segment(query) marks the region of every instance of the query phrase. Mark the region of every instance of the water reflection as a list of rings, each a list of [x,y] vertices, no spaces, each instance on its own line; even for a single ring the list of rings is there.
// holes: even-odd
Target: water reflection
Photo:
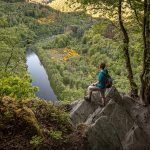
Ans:
[[[28,71],[32,79],[32,85],[34,86],[38,86],[40,91],[36,92],[36,96],[43,99],[49,100],[53,102],[57,101],[56,95],[54,93],[52,88],[51,88],[47,73],[44,67],[40,61],[38,57],[32,50],[28,49],[26,53],[26,60],[27,60],[26,62],[28,67]]]

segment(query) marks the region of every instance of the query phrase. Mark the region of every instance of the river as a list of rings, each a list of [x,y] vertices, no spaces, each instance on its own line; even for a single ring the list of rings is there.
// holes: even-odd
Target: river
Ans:
[[[28,72],[30,75],[32,79],[32,84],[33,86],[37,86],[39,89],[39,91],[35,93],[37,97],[42,98],[40,99],[45,99],[45,100],[53,102],[57,101],[57,98],[50,84],[47,73],[44,67],[36,54],[32,50],[28,49],[26,52],[26,63],[28,67]]]

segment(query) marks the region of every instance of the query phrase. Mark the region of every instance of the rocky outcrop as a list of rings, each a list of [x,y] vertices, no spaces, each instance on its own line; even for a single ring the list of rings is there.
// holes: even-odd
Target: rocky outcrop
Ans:
[[[123,150],[123,149],[122,145],[115,128],[114,127],[110,122],[109,118],[105,116],[103,116],[98,119],[97,119],[95,123],[90,126],[87,131],[86,134],[88,138],[89,144],[92,150]]]
[[[94,113],[94,112],[98,107],[99,106],[93,103],[90,103],[86,101],[82,100],[77,100],[79,101],[76,101],[71,105],[72,107],[71,113],[70,113],[73,124],[77,125],[77,124],[85,122],[90,115],[90,114]]]
[[[109,121],[114,127],[116,130],[117,128],[117,133],[121,141],[122,140],[123,140],[126,134],[131,128],[132,127],[134,122],[133,121],[132,119],[122,107],[112,100],[110,100],[106,107],[102,109],[103,110],[98,109],[99,111],[95,110],[97,111],[95,112],[87,119],[86,123],[91,124],[96,122],[99,118],[103,116],[107,116],[107,117]]]
[[[87,127],[85,132],[88,139],[89,145],[90,143],[91,150],[123,150],[121,149],[128,150],[149,150],[148,134],[146,134],[147,130],[145,129],[149,129],[149,125],[147,123],[146,128],[143,128],[145,124],[140,120],[142,119],[136,119],[139,118],[143,118],[142,113],[138,114],[138,111],[140,106],[135,103],[130,97],[124,94],[121,95],[114,87],[106,91],[107,103],[105,107],[101,107],[99,104],[100,100],[101,102],[101,97],[99,92],[97,91],[93,92],[92,97],[92,102],[87,102],[81,99],[71,104],[71,118],[72,120],[74,125],[78,125],[79,123],[83,123],[87,125],[89,127]]]
[[[124,143],[123,141],[124,149],[125,150],[149,150],[149,143],[148,145],[146,137],[141,128],[135,124],[127,134]]]

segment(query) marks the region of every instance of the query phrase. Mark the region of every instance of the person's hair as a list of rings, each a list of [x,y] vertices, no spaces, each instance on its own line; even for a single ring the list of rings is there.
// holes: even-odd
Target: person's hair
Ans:
[[[105,63],[101,63],[99,66],[100,69],[104,69],[105,67]]]

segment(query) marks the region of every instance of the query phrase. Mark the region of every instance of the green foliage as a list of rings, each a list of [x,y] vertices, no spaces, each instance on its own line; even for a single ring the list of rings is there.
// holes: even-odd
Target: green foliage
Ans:
[[[0,96],[11,96],[17,98],[22,99],[30,97],[34,97],[34,93],[38,90],[37,89],[36,87],[32,87],[31,82],[30,84],[31,80],[32,79],[28,76],[30,75],[26,75],[22,77],[20,77],[16,75],[11,75],[8,77],[2,77],[0,81]]]
[[[30,144],[33,145],[34,148],[38,150],[42,144],[44,139],[42,137],[35,135],[35,137],[34,135],[30,141]]]
[[[69,114],[65,112],[59,108],[58,108],[51,103],[47,102],[43,100],[28,100],[30,101],[24,100],[26,101],[23,101],[26,106],[32,109],[34,113],[35,113],[37,118],[42,121],[43,120],[45,121],[40,123],[42,127],[43,122],[48,123],[53,126],[54,124],[54,129],[58,131],[59,130],[64,131],[62,132],[67,132],[71,130],[72,130],[70,118]],[[57,127],[55,126],[56,124],[57,126]]]
[[[8,22],[6,17],[0,17],[0,27],[4,28],[5,27],[8,25]]]
[[[41,42],[38,44],[41,46],[45,49],[54,48],[61,48],[66,47],[69,43],[71,37],[70,34],[66,33],[64,34],[59,34],[55,36],[52,37],[54,38],[49,38],[45,39]]]
[[[63,139],[62,138],[62,131],[55,131],[51,130],[49,133],[50,137],[55,140]]]
[[[54,89],[61,100],[66,101],[71,101],[79,98],[83,96],[88,85],[98,79],[97,78],[98,66],[101,61],[104,61],[107,65],[108,70],[114,81],[113,82],[118,89],[123,92],[129,92],[130,88],[129,87],[129,83],[127,79],[127,72],[124,64],[124,58],[122,50],[122,44],[119,38],[115,37],[115,39],[110,39],[105,37],[105,32],[102,32],[107,29],[107,27],[111,25],[109,21],[105,20],[97,22],[84,32],[83,36],[79,40],[74,37],[70,38],[69,44],[67,42],[67,47],[76,50],[81,56],[78,58],[72,58],[66,61],[51,60],[47,52],[50,48],[58,48],[54,45],[52,43],[54,37],[45,39],[45,40],[35,44],[35,48],[43,62],[48,70],[49,77],[52,82],[55,81],[55,75],[59,74],[57,80],[58,78],[59,85],[53,84]],[[133,70],[139,87],[140,87],[139,76],[139,72],[141,68],[141,62],[142,58],[140,48],[141,50],[141,43],[136,44],[137,38],[139,42],[141,38],[137,32],[131,32],[132,39],[131,46],[132,62]],[[60,91],[59,86],[63,85],[63,87]],[[115,34],[117,35],[119,31],[115,31]],[[57,35],[58,37],[62,35]],[[137,61],[136,59],[141,60]]]
[[[40,51],[41,49],[60,48],[66,47],[66,46],[71,44],[77,46],[75,43],[79,41],[74,37],[81,37],[82,34],[87,27],[90,22],[86,18],[82,13],[61,13],[50,8],[49,7],[40,5],[41,4],[25,3],[19,2],[15,3],[11,3],[8,0],[7,3],[0,1],[0,24],[2,28],[0,31],[0,40],[1,44],[0,51],[1,49],[0,62],[1,62],[0,71],[3,74],[9,74],[14,73],[18,75],[22,78],[26,72],[25,57],[25,48],[27,44],[31,44],[36,41],[41,41],[36,44],[36,49],[39,49],[37,53],[41,56],[40,58],[43,62],[45,67],[52,69],[48,69],[49,78],[54,90],[57,94],[59,99],[66,99],[64,100],[74,99],[78,98],[83,95],[81,86],[85,88],[89,84],[85,81],[80,81],[83,75],[81,69],[88,70],[84,66],[85,61],[79,70],[77,67],[79,60],[72,59],[69,63],[65,64],[59,64],[57,65],[49,60],[47,55],[44,51]],[[65,27],[72,25],[79,27],[80,31],[76,35],[72,37],[72,35],[68,33],[63,33]],[[69,67],[66,66],[70,64],[72,60],[74,64],[75,62],[76,69],[70,71],[76,71],[75,75],[71,74],[70,73],[69,82],[67,82],[68,78],[66,73],[62,72]],[[2,95],[11,95],[17,97],[26,96],[25,92],[20,94],[16,92],[11,94],[15,90],[5,87],[5,94],[3,90]],[[70,91],[65,87],[69,85],[71,87],[70,92],[73,93],[75,94],[67,94],[66,91]],[[80,73],[80,77],[76,82],[76,76],[78,76],[78,73]],[[33,96],[31,93],[27,96]],[[29,90],[30,92],[30,88],[28,85]],[[26,92],[28,91],[26,88]]]
[[[25,52],[24,45],[31,43],[31,42],[35,36],[35,35],[31,30],[30,32],[29,28],[23,25],[19,25],[18,27],[13,27],[5,28],[0,30],[0,41],[1,45],[0,49],[1,53],[0,58],[0,64],[1,62],[0,71],[3,72],[11,72],[20,73],[21,75],[22,71],[24,73],[26,69],[25,62]]]
[[[20,76],[21,80],[26,73],[25,54],[25,47],[34,43],[34,49],[39,56],[46,69],[52,86],[59,99],[65,101],[74,100],[83,96],[88,85],[97,80],[98,65],[102,61],[106,62],[110,73],[114,80],[115,85],[120,91],[127,92],[129,91],[129,84],[127,78],[127,72],[124,63],[124,57],[122,51],[122,43],[120,40],[121,37],[118,29],[113,26],[110,20],[106,19],[93,19],[91,22],[88,17],[83,13],[78,12],[76,13],[62,13],[52,9],[52,8],[38,4],[21,2],[13,3],[5,3],[4,1],[0,1],[0,43],[1,47],[0,61],[1,65],[0,68],[1,78],[4,74],[15,73]],[[131,61],[136,81],[140,87],[139,73],[141,69],[142,57],[141,58],[142,46],[142,38],[139,30],[132,20],[133,15],[131,21],[126,23],[130,31],[130,36],[131,40],[130,45],[130,53],[132,57]],[[64,48],[72,49],[79,53],[80,57],[75,58],[71,58],[66,61],[56,60],[52,60],[49,54],[54,49],[58,50],[58,57]],[[65,29],[70,26],[77,26],[77,31],[74,35],[66,32]],[[96,4],[102,1],[93,0],[83,0],[82,3],[85,4],[91,3]],[[110,2],[106,0],[102,0],[103,3],[115,6],[113,1]],[[114,32],[113,38],[109,38],[106,33],[112,34],[110,33]]]
[[[1,142],[0,149],[4,149],[6,146],[5,144],[7,143],[7,149],[12,149],[12,144],[9,144],[9,142],[15,144],[16,148],[19,140],[19,149],[25,146],[28,147],[30,138],[35,135],[42,136],[41,130],[36,117],[32,110],[28,107],[26,107],[23,103],[22,104],[23,100],[21,101],[17,99],[11,98],[7,96],[6,96],[2,98],[0,96],[0,106],[1,110],[0,117],[0,124],[1,136],[0,138]],[[9,136],[13,134],[15,136]],[[18,136],[19,134],[19,138]],[[22,138],[23,137],[25,138]]]
[[[11,98],[7,96],[7,97],[0,98],[0,106],[1,110],[0,117],[0,128],[1,134],[0,139],[1,143],[0,145],[0,149],[5,149],[7,145],[7,149],[11,149],[15,146],[16,149],[52,149],[66,149],[66,145],[68,149],[76,147],[75,145],[79,146],[79,143],[81,143],[82,137],[79,132],[80,132],[79,129],[76,133],[76,131],[72,126],[69,115],[65,112],[62,109],[58,108],[51,103],[47,102],[43,100],[33,98],[31,99],[25,99],[21,101],[17,99]],[[65,147],[64,145],[63,147],[64,143],[65,141]],[[83,140],[82,145],[84,142]],[[12,135],[14,136],[9,136]]]

